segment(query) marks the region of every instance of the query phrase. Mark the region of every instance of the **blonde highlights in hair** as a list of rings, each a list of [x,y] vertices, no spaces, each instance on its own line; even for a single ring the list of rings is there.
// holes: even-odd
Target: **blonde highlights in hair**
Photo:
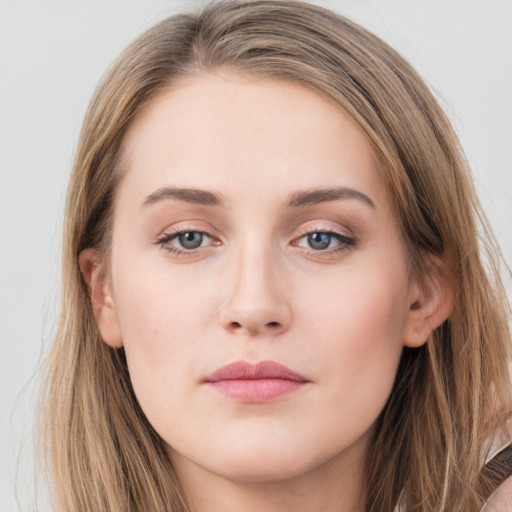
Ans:
[[[110,348],[101,340],[78,262],[79,253],[90,246],[108,256],[114,193],[122,174],[121,149],[124,135],[138,113],[159,93],[175,86],[184,77],[221,70],[295,82],[322,94],[347,111],[365,131],[381,163],[382,174],[391,191],[413,271],[426,278],[433,270],[429,254],[445,261],[455,288],[455,306],[451,315],[420,349],[404,349],[394,388],[381,415],[366,459],[367,512],[391,511],[398,505],[408,512],[469,512],[479,510],[493,486],[494,475],[481,471],[489,444],[498,434],[510,411],[508,306],[500,279],[497,252],[476,198],[468,168],[453,129],[432,94],[410,65],[386,44],[356,24],[323,8],[289,0],[217,1],[196,13],[172,16],[147,31],[122,54],[98,88],[86,114],[68,192],[63,245],[63,293],[60,325],[48,362],[47,383],[43,399],[41,429],[58,508],[61,512],[187,511],[178,481],[158,436],[142,412],[131,387],[123,351]]]

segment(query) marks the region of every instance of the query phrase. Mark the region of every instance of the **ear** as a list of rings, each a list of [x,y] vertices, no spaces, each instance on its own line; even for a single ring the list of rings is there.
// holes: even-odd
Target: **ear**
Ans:
[[[79,256],[79,265],[84,278],[89,287],[91,303],[95,318],[103,340],[113,348],[121,348],[123,344],[120,327],[114,302],[112,297],[110,285],[101,264],[100,256],[95,249],[89,248],[82,251]]]
[[[403,342],[405,346],[416,348],[424,344],[432,332],[448,318],[453,310],[454,300],[454,285],[448,267],[442,259],[433,255],[429,255],[427,265],[427,270],[422,276],[411,280],[408,301],[409,309],[403,335]]]

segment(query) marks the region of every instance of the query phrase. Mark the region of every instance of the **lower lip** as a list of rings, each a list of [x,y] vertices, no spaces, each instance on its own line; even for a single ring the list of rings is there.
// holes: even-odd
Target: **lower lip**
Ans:
[[[242,402],[255,403],[267,402],[290,394],[297,391],[307,383],[285,379],[268,378],[270,379],[238,380],[224,380],[213,382],[208,382],[207,384],[222,394]]]

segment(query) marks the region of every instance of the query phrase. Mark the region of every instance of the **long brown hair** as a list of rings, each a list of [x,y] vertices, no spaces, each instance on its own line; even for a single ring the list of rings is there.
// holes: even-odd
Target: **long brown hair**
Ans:
[[[85,117],[68,192],[63,245],[63,293],[60,326],[48,362],[47,383],[43,397],[41,430],[58,509],[65,512],[187,511],[175,473],[162,448],[162,442],[145,417],[133,393],[122,348],[116,351],[102,342],[93,316],[88,290],[79,270],[78,254],[90,246],[108,255],[114,192],[123,170],[119,160],[124,134],[138,113],[160,92],[187,76],[220,69],[299,83],[327,97],[347,111],[365,131],[379,159],[381,171],[393,195],[412,270],[421,276],[427,273],[426,255],[434,254],[446,262],[456,287],[454,311],[420,349],[404,349],[393,391],[381,415],[366,460],[367,512],[391,511],[398,505],[408,512],[465,512],[479,510],[493,485],[494,475],[481,470],[491,443],[498,436],[510,412],[508,305],[500,278],[499,255],[480,208],[465,159],[451,125],[429,90],[410,65],[385,43],[353,22],[322,8],[290,0],[216,1],[198,12],[170,17],[144,33],[120,56],[96,92]]]

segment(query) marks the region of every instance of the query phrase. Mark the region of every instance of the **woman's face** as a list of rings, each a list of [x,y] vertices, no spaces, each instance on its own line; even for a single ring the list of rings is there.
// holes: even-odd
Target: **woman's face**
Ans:
[[[409,278],[406,257],[389,194],[379,173],[378,163],[365,134],[341,108],[307,89],[287,82],[261,81],[228,73],[196,77],[157,97],[137,118],[124,141],[124,162],[126,172],[116,192],[110,275],[105,288],[113,315],[99,322],[107,344],[124,347],[134,391],[146,416],[167,445],[167,452],[176,467],[218,475],[241,482],[263,482],[307,474],[326,466],[359,468],[371,430],[389,395],[419,290]]]

